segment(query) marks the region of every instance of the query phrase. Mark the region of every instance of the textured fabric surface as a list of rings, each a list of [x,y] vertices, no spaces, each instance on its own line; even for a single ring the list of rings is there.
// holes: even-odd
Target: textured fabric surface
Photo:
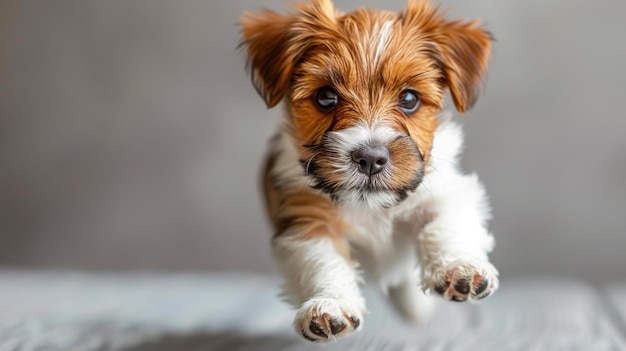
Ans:
[[[44,350],[49,351],[101,351],[110,350],[133,351],[292,350],[321,350],[319,346],[299,339],[291,330],[292,310],[277,298],[279,279],[275,277],[236,274],[208,275],[136,273],[110,275],[60,272],[0,271],[0,351]],[[461,304],[439,301],[433,321],[421,326],[408,325],[396,318],[376,289],[365,289],[370,314],[366,316],[363,330],[354,336],[328,344],[323,350],[626,350],[626,284],[615,284],[599,288],[577,281],[560,279],[536,278],[513,281],[503,281],[501,290],[480,304]]]

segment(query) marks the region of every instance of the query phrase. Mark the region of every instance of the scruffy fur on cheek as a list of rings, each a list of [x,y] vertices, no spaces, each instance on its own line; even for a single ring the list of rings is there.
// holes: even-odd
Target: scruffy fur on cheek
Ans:
[[[498,272],[486,257],[493,247],[493,238],[487,228],[489,212],[485,191],[475,175],[465,175],[459,171],[458,158],[462,144],[462,132],[448,114],[441,114],[445,92],[449,91],[458,111],[463,112],[474,103],[490,57],[491,37],[477,22],[449,21],[427,1],[410,1],[405,10],[399,13],[365,8],[342,14],[329,0],[314,0],[293,6],[292,13],[281,14],[266,10],[258,14],[247,14],[242,20],[242,47],[246,49],[253,84],[269,108],[283,101],[285,118],[272,141],[263,173],[263,188],[269,217],[275,230],[272,242],[273,254],[285,278],[284,297],[298,309],[294,319],[294,328],[304,339],[316,342],[333,340],[361,329],[366,306],[358,285],[364,280],[360,272],[379,282],[400,314],[413,322],[426,320],[430,312],[430,294],[435,293],[451,301],[478,301],[498,289]],[[321,88],[337,97],[327,106],[322,106],[317,99]],[[406,106],[403,98],[414,95],[420,105]]]

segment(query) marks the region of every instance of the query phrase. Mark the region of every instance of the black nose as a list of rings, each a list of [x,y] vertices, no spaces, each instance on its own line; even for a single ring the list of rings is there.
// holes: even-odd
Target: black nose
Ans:
[[[380,172],[386,167],[389,159],[389,153],[387,148],[383,146],[369,147],[369,146],[357,150],[352,153],[352,160],[358,164],[358,168],[360,172],[370,176]]]

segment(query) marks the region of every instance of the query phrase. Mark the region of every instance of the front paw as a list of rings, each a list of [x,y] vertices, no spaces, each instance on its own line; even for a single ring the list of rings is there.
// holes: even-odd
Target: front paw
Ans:
[[[362,316],[361,309],[356,306],[345,301],[329,298],[316,298],[305,302],[298,311],[294,320],[294,325],[296,332],[309,341],[318,342],[322,342],[335,339],[341,337],[358,330],[361,326]]]
[[[476,301],[484,298],[490,295],[498,288],[499,282],[497,269],[489,262],[485,260],[462,260],[440,267],[434,265],[428,268],[424,272],[423,286],[425,290],[433,290],[443,296],[445,299],[460,302],[469,300]]]

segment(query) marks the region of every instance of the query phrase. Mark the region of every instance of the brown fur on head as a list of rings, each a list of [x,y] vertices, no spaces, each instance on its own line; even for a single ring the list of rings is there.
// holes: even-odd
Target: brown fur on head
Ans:
[[[248,64],[254,85],[270,108],[285,99],[290,130],[304,168],[315,180],[318,187],[339,199],[347,191],[357,191],[362,201],[367,194],[384,192],[394,194],[396,200],[382,202],[389,205],[402,198],[421,181],[425,164],[429,159],[439,110],[443,107],[444,92],[448,88],[458,111],[463,112],[473,104],[490,56],[490,35],[475,22],[446,21],[437,8],[424,1],[411,1],[401,13],[361,9],[345,14],[336,10],[330,0],[314,0],[294,6],[294,13],[284,15],[267,10],[259,14],[249,14],[242,19],[242,44],[248,51]],[[380,144],[389,150],[389,166],[380,174],[365,176],[357,173],[347,147],[356,148]],[[407,91],[416,93],[420,104],[416,111],[407,111],[399,107]],[[333,108],[323,108],[315,101],[326,88],[338,98]],[[360,140],[345,140],[353,136]]]

